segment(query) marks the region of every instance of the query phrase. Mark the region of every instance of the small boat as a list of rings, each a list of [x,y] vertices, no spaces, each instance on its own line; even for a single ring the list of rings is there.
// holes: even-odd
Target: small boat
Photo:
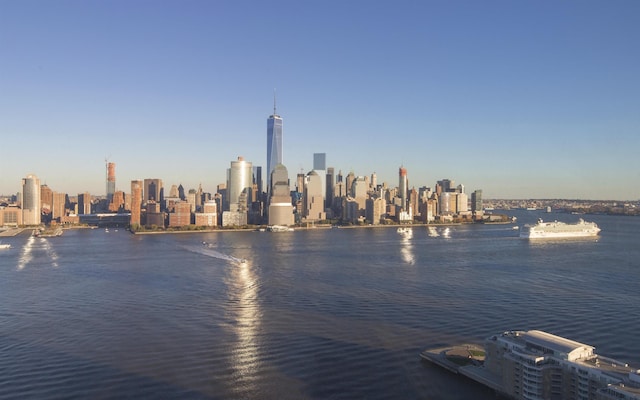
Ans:
[[[412,232],[411,228],[407,227],[400,227],[396,229],[399,234],[408,234],[412,233]]]
[[[0,249],[7,249],[11,248],[11,244],[6,244],[0,243]]]

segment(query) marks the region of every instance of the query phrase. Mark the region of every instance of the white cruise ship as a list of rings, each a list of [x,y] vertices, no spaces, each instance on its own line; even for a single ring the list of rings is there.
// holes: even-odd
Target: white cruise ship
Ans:
[[[556,221],[550,222],[543,222],[541,218],[536,225],[525,225],[520,232],[520,238],[529,239],[563,238],[569,238],[590,237],[597,236],[601,229],[593,222],[587,222],[581,219],[577,223],[571,224]]]

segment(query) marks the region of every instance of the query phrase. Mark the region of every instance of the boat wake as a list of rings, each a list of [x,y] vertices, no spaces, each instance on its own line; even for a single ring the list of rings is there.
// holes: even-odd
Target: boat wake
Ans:
[[[220,259],[239,264],[244,264],[247,262],[246,260],[231,256],[212,249],[210,244],[203,242],[202,246],[182,246],[187,250],[196,253],[204,255],[210,257]]]
[[[19,270],[23,269],[34,260],[34,253],[44,253],[51,262],[51,267],[58,267],[58,256],[51,244],[46,238],[37,238],[33,236],[29,236],[29,238],[22,249],[17,269]]]

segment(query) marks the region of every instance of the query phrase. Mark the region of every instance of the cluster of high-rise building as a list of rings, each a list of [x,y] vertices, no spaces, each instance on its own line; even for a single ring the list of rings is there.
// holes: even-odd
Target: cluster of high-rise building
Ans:
[[[274,97],[274,110],[267,120],[267,136],[266,175],[263,180],[263,169],[242,157],[230,162],[226,182],[217,186],[215,193],[206,192],[201,188],[185,191],[182,185],[172,186],[166,194],[162,179],[152,178],[132,180],[129,193],[116,190],[116,163],[106,161],[106,196],[92,199],[89,193],[81,193],[71,199],[65,194],[53,192],[34,175],[28,175],[22,182],[22,190],[14,203],[0,206],[0,225],[37,225],[43,222],[73,223],[94,221],[97,213],[130,214],[130,224],[134,227],[178,227],[189,225],[210,227],[223,226],[313,224],[329,220],[350,224],[371,224],[449,221],[455,218],[469,221],[482,216],[482,194],[479,189],[471,194],[471,203],[463,185],[456,185],[447,178],[437,182],[434,189],[427,187],[410,187],[407,168],[399,167],[397,187],[378,182],[376,175],[358,176],[353,172],[346,174],[327,166],[326,153],[313,153],[313,169],[306,173],[298,173],[293,186],[283,159],[283,119],[276,111]]]

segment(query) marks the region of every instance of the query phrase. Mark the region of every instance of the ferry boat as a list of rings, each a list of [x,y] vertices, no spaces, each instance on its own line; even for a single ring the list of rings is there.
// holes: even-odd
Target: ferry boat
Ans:
[[[267,227],[267,230],[270,232],[289,232],[294,231],[294,229],[290,227],[278,225],[271,225]]]
[[[593,222],[587,222],[581,219],[576,223],[570,224],[558,221],[546,222],[539,218],[537,224],[533,225],[525,225],[520,232],[520,238],[527,239],[565,238],[593,237],[598,235],[601,229]]]
[[[408,227],[398,227],[397,229],[397,233],[402,234],[412,234],[412,229]]]

